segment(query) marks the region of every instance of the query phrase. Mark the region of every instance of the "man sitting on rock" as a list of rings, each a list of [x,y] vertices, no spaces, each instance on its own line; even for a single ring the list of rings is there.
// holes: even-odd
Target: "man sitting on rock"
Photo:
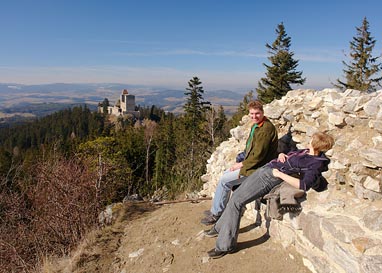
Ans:
[[[242,184],[233,194],[227,205],[227,207],[222,215],[215,225],[208,231],[204,233],[208,237],[213,237],[218,236],[216,243],[216,247],[208,252],[209,257],[214,258],[219,258],[227,254],[235,251],[237,244],[237,240],[240,223],[241,212],[245,205],[264,196],[270,192],[272,188],[284,181],[294,187],[306,191],[311,188],[323,171],[327,170],[327,166],[330,161],[325,155],[324,152],[332,148],[334,141],[333,137],[325,133],[317,132],[312,137],[308,148],[291,152],[288,154],[280,153],[277,160],[273,160],[255,172],[244,180]]]
[[[264,165],[273,159],[277,158],[278,140],[278,135],[275,127],[264,115],[263,105],[259,101],[255,100],[248,103],[249,115],[253,124],[246,143],[245,154],[243,159],[241,162],[237,162],[230,168],[224,172],[218,183],[213,200],[211,210],[205,211],[206,217],[201,220],[202,224],[209,225],[215,224],[223,212],[228,202],[231,191],[233,187],[241,184],[242,179],[237,178],[246,177],[252,174],[257,169]]]

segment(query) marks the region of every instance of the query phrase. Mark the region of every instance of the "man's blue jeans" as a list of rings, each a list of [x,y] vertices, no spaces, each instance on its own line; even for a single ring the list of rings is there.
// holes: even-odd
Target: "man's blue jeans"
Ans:
[[[226,170],[221,177],[218,183],[213,200],[212,208],[211,209],[211,213],[216,216],[220,216],[223,212],[229,200],[229,199],[233,186],[241,184],[242,180],[239,180],[239,177],[240,169],[234,171]]]
[[[225,251],[233,250],[236,246],[239,227],[240,226],[241,212],[245,205],[265,195],[271,191],[271,189],[282,182],[282,180],[273,176],[272,168],[265,166],[256,171],[245,179],[237,190],[233,193],[231,198],[228,203],[226,208],[214,227],[219,234],[216,243],[216,250]]]

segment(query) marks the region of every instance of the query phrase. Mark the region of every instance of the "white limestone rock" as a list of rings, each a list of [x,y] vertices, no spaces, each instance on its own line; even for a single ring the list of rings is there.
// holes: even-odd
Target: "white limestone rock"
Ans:
[[[361,95],[361,91],[353,89],[347,89],[343,94],[344,97],[359,97]]]
[[[369,127],[373,129],[374,129],[380,133],[382,133],[382,121],[380,120],[370,120],[369,123]]]
[[[382,167],[382,151],[374,148],[370,148],[363,151],[363,150],[360,151],[360,155],[368,161],[369,161],[374,165],[378,167]]]
[[[342,112],[332,112],[334,113],[329,113],[329,119],[328,121],[330,125],[341,126],[346,124],[345,121],[345,117],[346,117],[344,113]]]
[[[367,176],[365,182],[364,180],[363,186],[367,189],[376,192],[381,192],[381,188],[380,181],[372,178],[369,176]]]
[[[322,105],[323,103],[323,99],[320,97],[314,97],[316,98],[312,98],[314,99],[308,103],[308,109],[311,111],[319,109]]]
[[[349,217],[343,216],[336,216],[329,218],[323,218],[322,222],[322,226],[325,231],[329,233],[334,237],[342,242],[347,243],[351,243],[352,240],[358,237],[364,236],[365,232],[356,222]]]
[[[366,114],[370,117],[376,117],[377,113],[381,110],[382,102],[382,98],[377,98],[373,100],[370,100],[366,103],[365,104],[363,108]]]

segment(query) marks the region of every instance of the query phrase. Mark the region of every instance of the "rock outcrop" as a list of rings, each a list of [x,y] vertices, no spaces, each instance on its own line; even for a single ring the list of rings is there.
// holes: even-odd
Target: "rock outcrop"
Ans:
[[[326,154],[331,160],[328,172],[324,173],[329,183],[328,190],[319,193],[312,190],[308,192],[306,201],[302,203],[302,213],[286,213],[282,221],[272,220],[270,226],[270,234],[273,239],[280,240],[285,247],[292,245],[306,258],[306,264],[314,272],[352,272],[373,273],[382,272],[382,128],[382,89],[369,95],[356,90],[347,90],[343,93],[333,89],[325,89],[320,91],[299,89],[288,92],[286,96],[265,106],[265,115],[277,126],[280,138],[290,131],[297,148],[306,148],[311,135],[317,131],[326,131],[335,138],[335,146]],[[208,161],[206,174],[201,177],[205,183],[201,195],[213,196],[217,182],[223,171],[232,165],[238,152],[242,151],[249,131],[249,116],[242,118],[242,125],[231,130],[231,137],[219,146]],[[252,209],[247,209],[245,216],[254,219],[255,215]],[[251,203],[248,207],[253,208]]]

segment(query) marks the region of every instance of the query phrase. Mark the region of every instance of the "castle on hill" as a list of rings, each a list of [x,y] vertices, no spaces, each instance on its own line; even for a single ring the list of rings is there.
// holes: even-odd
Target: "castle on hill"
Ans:
[[[120,116],[128,114],[130,114],[137,118],[139,117],[139,111],[136,111],[135,106],[135,96],[130,94],[129,93],[127,89],[124,89],[121,94],[119,99],[116,102],[114,106],[112,105],[108,105],[107,108],[107,113],[110,115]],[[104,110],[102,102],[98,106],[98,112],[103,113]]]

